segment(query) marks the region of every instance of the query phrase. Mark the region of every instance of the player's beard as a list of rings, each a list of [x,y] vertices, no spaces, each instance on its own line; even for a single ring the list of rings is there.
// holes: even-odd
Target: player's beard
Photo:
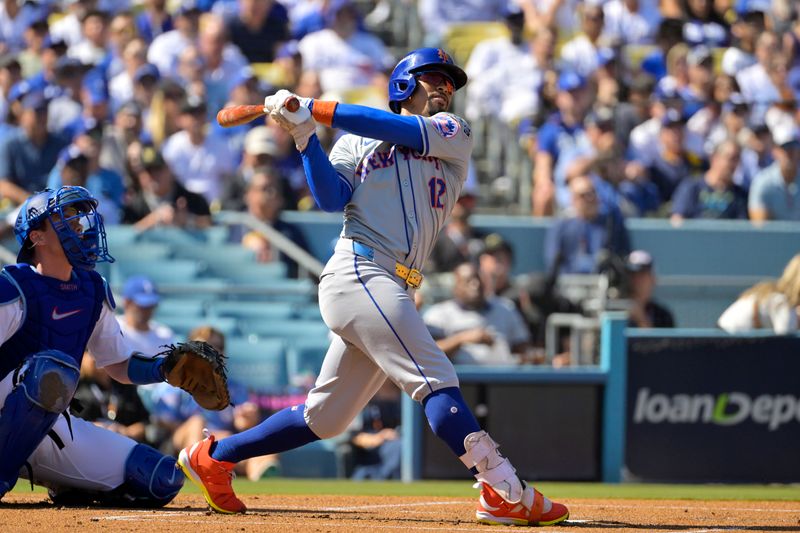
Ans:
[[[428,98],[426,108],[427,112],[427,116],[432,116],[438,113],[447,111],[449,107],[449,102],[446,98],[439,95],[433,95]],[[442,103],[442,99],[443,97],[446,103]]]

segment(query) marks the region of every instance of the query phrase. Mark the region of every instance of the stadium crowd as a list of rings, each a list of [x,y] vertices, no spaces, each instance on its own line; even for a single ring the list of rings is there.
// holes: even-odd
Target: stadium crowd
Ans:
[[[62,2],[4,0],[0,6],[0,116],[0,193],[6,209],[20,203],[29,192],[64,183],[81,183],[106,200],[106,221],[147,224],[181,221],[202,225],[210,208],[243,208],[244,189],[257,167],[273,167],[285,185],[286,208],[312,209],[296,150],[279,128],[264,122],[223,130],[212,119],[224,105],[256,102],[282,86],[308,97],[326,95],[385,106],[386,73],[395,64],[392,51],[415,43],[396,43],[395,34],[380,29],[397,14],[399,3],[340,0],[164,0],[66,0]],[[423,0],[416,4],[422,43],[447,46],[451,28],[465,22],[504,23],[506,34],[480,40],[480,23],[465,66],[472,80],[460,110],[473,122],[499,120],[522,138],[533,162],[532,215],[559,215],[573,210],[569,181],[580,174],[592,178],[601,212],[616,211],[622,216],[670,216],[677,221],[688,218],[800,219],[800,192],[795,181],[799,163],[797,98],[800,93],[800,22],[795,3],[784,0],[505,0],[467,2]],[[337,133],[326,131],[328,146]],[[247,132],[259,128],[247,144]],[[478,176],[483,183],[497,176]]]
[[[800,110],[800,8],[789,0],[269,0],[1,0],[0,13],[0,210],[12,222],[18,205],[33,191],[65,184],[87,186],[101,201],[106,224],[125,223],[144,229],[162,224],[205,229],[218,209],[245,210],[305,248],[302,233],[278,217],[282,209],[315,209],[293,141],[278,125],[263,120],[223,130],[213,117],[225,105],[257,103],[281,87],[305,97],[323,97],[386,107],[387,75],[398,57],[418,45],[455,46],[459,28],[471,28],[468,47],[455,50],[471,79],[456,107],[481,133],[498,124],[523,146],[533,174],[514,177],[519,182],[531,181],[531,216],[555,216],[543,253],[551,275],[599,272],[611,262],[622,272],[641,270],[625,258],[632,251],[624,222],[626,217],[668,217],[676,224],[692,218],[771,220],[800,220]],[[472,178],[433,255],[427,272],[459,270],[460,299],[479,283],[488,300],[513,291],[508,276],[513,250],[471,230],[468,219],[497,175],[487,175],[477,159]],[[540,294],[515,299],[532,336],[508,331],[506,356],[541,340],[541,318],[527,300],[543,301]],[[281,257],[295,276],[298,265],[274,252],[266,237],[234,227],[230,239],[252,248],[262,262]],[[451,353],[470,358],[460,347],[466,336],[440,332]],[[328,149],[339,133],[319,126],[319,137]],[[567,302],[555,301],[549,310],[574,311]],[[487,335],[476,325],[470,337],[484,343]],[[477,271],[462,265],[465,260],[479,264]],[[484,39],[488,27],[503,30]],[[653,323],[641,312],[636,323]]]

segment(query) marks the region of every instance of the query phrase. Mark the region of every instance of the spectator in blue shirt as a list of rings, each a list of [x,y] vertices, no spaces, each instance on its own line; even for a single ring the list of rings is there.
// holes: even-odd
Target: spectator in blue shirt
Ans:
[[[174,29],[171,15],[165,10],[166,0],[146,0],[144,3],[144,10],[137,15],[136,20],[136,26],[139,36],[148,43],[152,42],[155,37]]]
[[[547,216],[553,214],[555,193],[557,185],[556,178],[556,168],[559,164],[564,170],[569,161],[561,160],[562,152],[571,152],[575,154],[588,148],[589,144],[583,126],[584,117],[587,105],[587,92],[585,79],[572,72],[563,72],[558,79],[556,102],[558,112],[538,131],[538,148],[534,162],[532,202],[534,216]]]
[[[725,219],[747,219],[747,195],[743,189],[733,183],[733,176],[740,161],[741,149],[735,140],[726,140],[718,145],[712,156],[710,167],[702,179],[688,179],[681,182],[673,196],[671,221],[679,222],[687,218]]]
[[[750,219],[754,221],[777,220],[800,220],[800,136],[793,121],[789,119],[786,124],[780,124],[772,128],[774,142],[773,155],[775,162],[756,175],[751,185],[748,204]]]
[[[661,129],[659,133],[660,149],[658,155],[648,167],[651,181],[658,187],[662,202],[670,201],[675,190],[681,181],[692,174],[693,169],[688,159],[684,148],[685,120],[681,112],[675,109],[668,109],[661,119]]]
[[[42,92],[37,91],[28,94],[22,98],[22,111],[20,119],[20,129],[3,141],[0,145],[0,195],[16,204],[22,204],[32,192],[43,189],[47,181],[47,175],[56,163],[59,153],[68,143],[68,139],[47,132],[48,103]]]
[[[606,211],[601,211],[597,192],[592,179],[585,174],[571,178],[569,184],[572,195],[573,215],[560,219],[548,229],[545,241],[545,259],[549,272],[556,274],[574,273],[585,274],[598,272],[602,258],[610,254],[622,257],[630,253],[630,240],[619,210],[611,208]]]

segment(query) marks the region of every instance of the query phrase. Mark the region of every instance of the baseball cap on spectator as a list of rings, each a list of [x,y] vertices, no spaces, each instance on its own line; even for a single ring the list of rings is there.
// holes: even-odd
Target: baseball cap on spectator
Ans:
[[[21,65],[16,55],[14,54],[4,54],[0,59],[0,69],[21,69]]]
[[[75,131],[75,136],[86,135],[96,139],[101,139],[103,135],[103,124],[92,117],[82,117]]]
[[[758,12],[765,13],[770,13],[772,6],[772,0],[738,0],[736,3],[735,10],[738,15],[745,15],[745,14]]]
[[[350,12],[356,17],[360,17],[360,13],[355,5],[351,0],[332,0],[328,5],[328,7],[324,14],[324,19],[326,27],[330,27],[333,23],[340,12],[347,9]]]
[[[147,170],[157,169],[166,167],[167,165],[162,156],[159,150],[152,145],[146,145],[142,147],[139,162],[142,169]]]
[[[152,307],[158,304],[160,299],[157,289],[154,283],[150,278],[141,275],[129,277],[126,281],[123,290],[123,297],[128,300],[132,301],[136,305],[142,307]]]
[[[183,101],[181,105],[180,112],[183,114],[205,114],[207,111],[207,107],[205,103],[202,99],[196,97],[190,96]]]
[[[722,108],[723,112],[745,112],[749,110],[749,104],[741,94],[737,92],[733,92],[735,93],[731,93],[726,102],[724,102]]]
[[[280,148],[274,138],[272,131],[267,126],[258,126],[253,128],[246,134],[244,142],[244,151],[249,154],[254,155],[267,155],[275,157],[279,156],[281,152]]]
[[[626,260],[626,270],[633,273],[651,270],[653,266],[653,258],[649,252],[642,250],[633,250],[628,256]]]
[[[563,71],[558,78],[557,87],[559,91],[572,91],[584,87],[586,80],[578,74],[573,71]]]
[[[62,39],[58,37],[54,37],[50,35],[47,35],[44,40],[43,47],[55,50],[66,51],[68,47],[67,43]]]
[[[130,100],[121,105],[117,112],[127,114],[134,115],[141,118],[142,112],[141,106],[137,102]]]
[[[513,249],[509,243],[498,233],[492,233],[483,238],[483,249],[481,253],[493,255],[500,253],[505,253],[513,258]]]
[[[57,164],[61,169],[65,166],[75,166],[88,163],[88,158],[77,145],[71,144],[60,152],[57,162]]]
[[[90,65],[86,65],[76,58],[67,56],[61,56],[56,62],[54,70],[57,76],[74,76],[83,73],[91,67]]]
[[[181,0],[175,12],[175,16],[182,15],[200,14],[202,12],[196,0]]]
[[[681,100],[678,90],[677,81],[672,77],[668,76],[659,80],[653,93],[653,98],[657,101],[664,102],[670,100]]]
[[[21,104],[23,108],[38,111],[47,109],[48,104],[49,102],[42,91],[32,91],[22,96]]]
[[[613,129],[614,123],[614,113],[612,109],[606,106],[602,106],[594,109],[588,114],[585,120],[586,125],[594,125],[599,128],[608,130]]]
[[[30,22],[29,27],[37,31],[48,31],[49,27],[48,18],[45,13],[41,13],[37,18]]]
[[[711,51],[708,47],[700,45],[693,48],[688,52],[686,59],[688,66],[713,66],[713,60]]]
[[[137,68],[133,78],[134,83],[141,83],[142,81],[151,80],[154,82],[158,81],[160,78],[160,74],[158,68],[154,65],[150,63],[146,63]]]
[[[686,120],[682,113],[678,110],[673,108],[668,108],[662,117],[661,122],[662,126],[682,125],[686,123]]]

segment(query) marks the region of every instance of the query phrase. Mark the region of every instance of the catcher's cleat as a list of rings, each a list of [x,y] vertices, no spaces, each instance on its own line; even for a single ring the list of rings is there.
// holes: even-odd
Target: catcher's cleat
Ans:
[[[517,503],[510,503],[503,499],[491,486],[484,482],[478,482],[475,487],[480,486],[481,492],[476,513],[476,518],[479,523],[495,525],[536,526],[550,526],[566,520],[569,516],[569,512],[566,506],[552,501],[549,511],[544,511],[545,501],[544,496],[532,487],[525,485],[521,500]]]
[[[217,512],[227,514],[242,513],[246,512],[246,506],[236,496],[232,488],[231,483],[234,476],[233,469],[236,463],[214,460],[210,454],[210,448],[215,439],[214,435],[207,435],[207,438],[181,451],[177,462],[186,476],[201,489],[209,506]]]

